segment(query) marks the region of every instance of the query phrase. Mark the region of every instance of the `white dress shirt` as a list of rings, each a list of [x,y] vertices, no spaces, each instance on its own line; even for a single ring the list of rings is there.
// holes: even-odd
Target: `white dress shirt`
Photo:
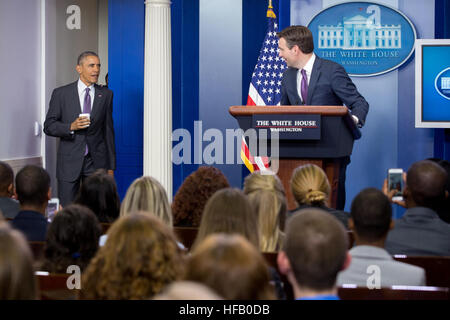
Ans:
[[[78,81],[78,94],[81,108],[81,112],[79,113],[84,113],[83,110],[85,94],[86,94],[85,90],[87,87],[81,80],[80,78]],[[89,86],[90,92],[89,90],[89,94],[91,98],[91,113],[92,111],[93,104],[95,93],[95,89],[94,84],[93,84]]]
[[[316,57],[314,52],[308,61],[303,68],[306,72],[307,77],[307,81],[308,87],[310,82],[313,67]],[[299,69],[297,75],[297,87],[298,93],[303,102],[306,104],[306,101],[307,97],[302,97],[301,92],[301,87],[302,75],[301,71],[302,69]]]
[[[309,85],[311,77],[313,66],[316,58],[316,54],[315,56],[314,52],[308,61],[303,68],[306,72],[307,77],[308,89],[309,91]],[[303,69],[299,69],[297,75],[297,87],[298,93],[303,102],[306,104],[307,97],[303,98],[301,94],[301,87],[302,75],[301,70]],[[354,119],[355,124],[359,124],[359,120],[356,116],[352,115],[353,121]]]

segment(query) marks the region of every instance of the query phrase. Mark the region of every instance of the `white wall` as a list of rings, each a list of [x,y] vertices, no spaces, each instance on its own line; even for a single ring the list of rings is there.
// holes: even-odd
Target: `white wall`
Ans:
[[[40,67],[41,63],[40,54],[40,1],[15,0],[13,1],[0,1],[0,69],[2,73],[0,80],[0,159],[5,160],[39,157],[40,153],[41,138],[34,135],[34,122],[40,122]]]

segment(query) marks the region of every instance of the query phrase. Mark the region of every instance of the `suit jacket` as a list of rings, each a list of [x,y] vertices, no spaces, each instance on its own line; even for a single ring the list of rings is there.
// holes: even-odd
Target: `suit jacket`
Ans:
[[[426,286],[425,270],[419,267],[396,261],[392,257],[386,250],[375,246],[361,245],[353,248],[349,251],[352,257],[350,267],[338,274],[337,283],[340,287],[344,284],[356,284],[357,286],[366,287],[368,278],[372,276],[373,272],[367,273],[367,268],[372,265],[380,267],[380,281],[382,287],[388,287],[396,285],[419,286]]]
[[[45,241],[48,226],[48,222],[44,215],[38,212],[34,211],[20,211],[15,218],[11,221],[11,225],[16,229],[22,232],[26,237],[28,241]]]
[[[282,81],[281,94],[281,105],[332,105],[336,106],[345,104],[359,120],[361,125],[364,125],[369,106],[366,100],[361,96],[356,87],[342,66],[332,61],[323,59],[316,56],[314,63],[308,88],[308,93],[306,101],[302,101],[298,93],[297,75],[298,69],[291,67],[285,70]]]
[[[421,207],[409,208],[402,217],[395,221],[395,225],[388,235],[385,246],[386,250],[391,254],[417,255],[422,256],[450,256],[450,225],[441,220],[436,212],[429,208]]]
[[[82,113],[78,94],[77,81],[68,85],[57,88],[53,91],[44,125],[44,132],[48,135],[60,138],[60,141],[57,158],[57,178],[64,181],[74,181],[79,177],[82,167],[86,144],[88,145],[89,151],[92,158],[95,169],[109,169],[114,170],[116,162],[115,157],[115,147],[112,111],[113,92],[107,88],[95,85],[95,94],[92,106],[92,110],[90,118],[91,122],[89,128],[74,131],[72,135],[70,128],[71,123]]]

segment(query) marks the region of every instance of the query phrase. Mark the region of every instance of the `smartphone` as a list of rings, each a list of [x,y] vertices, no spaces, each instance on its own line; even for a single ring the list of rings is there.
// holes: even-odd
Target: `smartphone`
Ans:
[[[397,201],[402,201],[403,199],[403,170],[401,169],[396,168],[392,168],[388,170],[388,187],[389,191],[394,190],[399,190],[394,195],[392,199],[392,200]]]
[[[57,198],[53,198],[48,201],[48,205],[46,211],[46,217],[49,222],[51,222],[52,221],[55,214],[58,211],[59,207],[59,199]]]

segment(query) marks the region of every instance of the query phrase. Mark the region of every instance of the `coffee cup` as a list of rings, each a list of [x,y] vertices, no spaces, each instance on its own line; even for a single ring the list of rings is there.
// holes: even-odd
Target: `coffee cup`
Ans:
[[[79,117],[87,117],[90,121],[90,113],[83,113],[79,114]],[[89,127],[89,125],[85,126],[88,127]]]

